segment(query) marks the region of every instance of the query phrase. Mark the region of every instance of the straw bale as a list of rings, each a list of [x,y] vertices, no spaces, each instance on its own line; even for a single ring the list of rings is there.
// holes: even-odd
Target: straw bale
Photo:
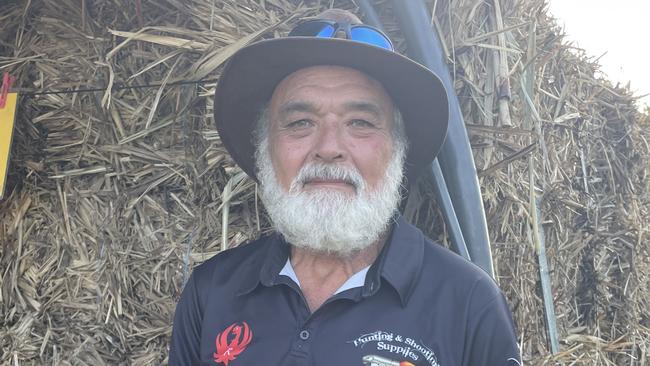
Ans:
[[[331,6],[359,10],[349,1],[235,0],[151,1],[99,0],[13,0],[0,5],[0,69],[16,75],[21,92],[94,89],[101,91],[25,96],[20,99],[7,198],[0,203],[0,364],[165,364],[175,303],[192,267],[224,249],[241,244],[271,229],[269,221],[257,197],[256,187],[231,160],[220,141],[212,119],[212,97],[221,66],[231,53],[257,39],[286,33],[296,20]],[[646,122],[636,108],[636,97],[625,87],[610,84],[600,71],[597,61],[567,42],[541,0],[460,0],[428,2],[433,27],[440,30],[473,148],[487,216],[497,277],[513,308],[526,364],[647,365],[650,346],[650,255],[646,238],[650,195],[647,181],[650,153]],[[532,239],[530,187],[538,194],[561,345],[560,354],[550,355],[537,258]],[[417,194],[422,198],[409,215],[428,235],[446,244],[446,233],[428,181],[424,179]],[[377,1],[383,22],[401,52],[407,50],[388,1]],[[123,85],[157,84],[151,88],[123,89]],[[202,84],[177,84],[204,79]]]

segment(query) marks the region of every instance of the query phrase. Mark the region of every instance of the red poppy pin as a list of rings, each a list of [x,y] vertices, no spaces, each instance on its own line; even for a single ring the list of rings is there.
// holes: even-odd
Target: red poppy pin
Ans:
[[[218,334],[215,340],[216,347],[216,351],[213,355],[215,363],[222,363],[226,366],[244,351],[252,339],[253,333],[246,322],[243,322],[242,325],[234,323],[228,327],[222,332]]]

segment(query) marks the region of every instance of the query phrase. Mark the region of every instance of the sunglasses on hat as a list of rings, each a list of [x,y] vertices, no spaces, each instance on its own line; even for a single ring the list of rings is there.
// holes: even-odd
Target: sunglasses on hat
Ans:
[[[376,28],[362,24],[341,23],[327,20],[311,20],[299,24],[289,33],[288,37],[301,36],[323,38],[334,38],[339,30],[345,32],[347,39],[379,47],[391,51],[395,51],[390,40],[383,32]]]

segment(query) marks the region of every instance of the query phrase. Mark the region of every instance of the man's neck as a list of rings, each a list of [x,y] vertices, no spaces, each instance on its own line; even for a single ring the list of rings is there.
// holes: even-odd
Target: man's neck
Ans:
[[[378,256],[385,242],[385,237],[364,249],[347,256],[343,256],[321,253],[298,247],[292,246],[291,253],[291,263],[301,285],[301,289],[311,311],[313,312],[317,309],[341,287],[351,276],[373,263]]]

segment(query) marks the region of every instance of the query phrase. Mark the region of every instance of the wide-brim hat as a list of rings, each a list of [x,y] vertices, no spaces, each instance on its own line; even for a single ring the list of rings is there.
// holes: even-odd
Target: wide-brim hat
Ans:
[[[277,85],[286,77],[299,69],[319,65],[334,65],[352,68],[360,71],[380,82],[402,115],[406,134],[409,142],[405,166],[405,175],[410,181],[415,180],[424,167],[432,163],[445,139],[448,122],[448,103],[446,91],[440,79],[427,68],[395,52],[360,42],[340,38],[286,37],[260,41],[241,49],[232,56],[223,70],[215,92],[214,117],[221,140],[233,159],[249,176],[257,181],[255,163],[254,131],[262,107],[268,103]]]

